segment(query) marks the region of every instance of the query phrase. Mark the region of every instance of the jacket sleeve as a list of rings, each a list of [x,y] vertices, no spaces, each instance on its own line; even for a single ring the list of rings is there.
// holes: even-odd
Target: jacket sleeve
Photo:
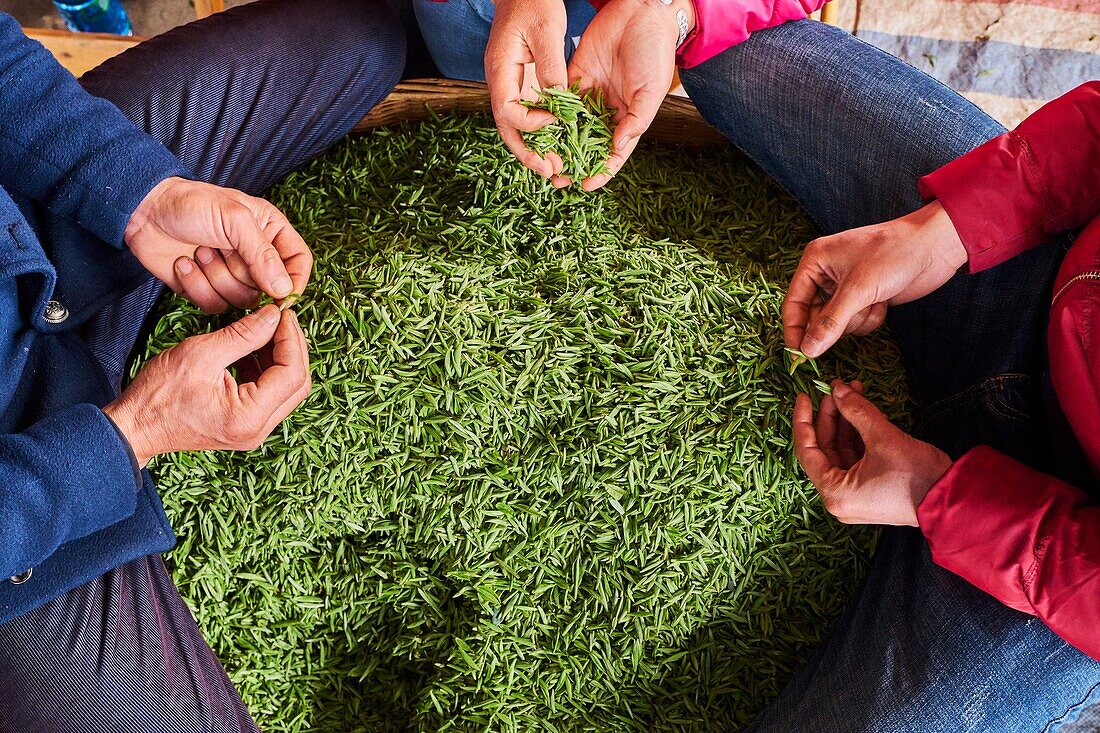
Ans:
[[[126,518],[135,512],[140,476],[128,445],[104,413],[94,405],[80,404],[61,411],[34,424],[21,433],[0,435],[0,578],[6,578],[32,568],[49,556],[62,544],[88,535]]]
[[[934,561],[1017,610],[1036,615],[1063,639],[1095,659],[1100,660],[1100,530],[1100,508],[1082,490],[1038,472],[990,448],[978,447],[965,454],[932,488],[918,507],[918,521],[931,547]]]
[[[677,64],[682,67],[689,68],[702,63],[745,40],[754,32],[779,25],[790,20],[804,19],[824,5],[828,0],[692,0],[695,8],[696,24],[677,52]],[[598,11],[608,0],[590,0]]]
[[[121,246],[125,228],[134,210],[150,190],[162,180],[172,175],[188,176],[187,171],[164,146],[129,122],[115,106],[86,92],[42,45],[26,37],[12,16],[0,12],[0,186],[40,202],[56,214],[68,218],[114,246]]]
[[[827,0],[693,0],[695,6],[696,25],[678,50],[677,61],[679,66],[689,68],[702,63],[745,40],[754,32],[779,25],[788,21],[804,19],[824,5]]]
[[[1058,232],[1079,228],[1100,213],[1100,80],[1086,83],[1039,109],[1012,131],[991,140],[918,181],[922,197],[939,199],[955,226],[968,253],[970,272],[977,272],[1007,260],[1043,242]]]

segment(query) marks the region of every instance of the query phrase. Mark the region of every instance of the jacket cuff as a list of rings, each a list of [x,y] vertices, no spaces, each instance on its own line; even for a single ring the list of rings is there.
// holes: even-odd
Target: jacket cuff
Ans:
[[[1045,238],[1043,227],[1035,225],[1046,218],[1044,190],[1041,174],[1025,138],[1006,132],[918,180],[918,188],[923,200],[939,200],[947,212],[967,251],[969,272],[976,273],[1006,261],[1041,243]]]
[[[136,461],[128,444],[109,418],[96,406],[82,403],[34,425],[34,432],[46,432],[53,456],[51,476],[59,503],[69,503],[70,526],[64,542],[84,536],[129,517],[135,511],[137,490],[143,485],[140,469],[135,473]]]
[[[1026,594],[1028,577],[1039,558],[1047,524],[1043,519],[1063,484],[986,446],[980,446],[964,454],[930,490],[917,508],[918,522],[931,548],[934,561],[1015,609],[1032,614],[1036,613]]]
[[[684,68],[694,67],[725,51],[748,38],[753,32],[778,25],[788,21],[804,19],[825,4],[825,0],[694,0],[696,23],[695,27],[677,51],[677,64]]]
[[[155,186],[170,177],[192,178],[190,172],[160,143],[140,133],[125,144],[125,150],[114,149],[101,151],[102,158],[96,164],[119,172],[112,177],[107,173],[95,176],[95,180],[109,180],[111,185],[81,188],[73,205],[76,221],[104,241],[118,248],[123,248],[125,231],[136,209]]]
[[[131,445],[126,437],[118,426],[105,412],[104,416],[125,448],[127,454],[133,471],[135,484],[135,491],[140,490],[143,486],[143,480],[142,469],[139,464]]]
[[[114,427],[99,408],[91,404],[78,404],[57,412],[31,425],[25,431],[0,437],[0,498],[5,503],[0,518],[0,577],[32,567],[51,555],[59,545],[84,537],[126,519],[134,513],[138,499],[130,456]]]

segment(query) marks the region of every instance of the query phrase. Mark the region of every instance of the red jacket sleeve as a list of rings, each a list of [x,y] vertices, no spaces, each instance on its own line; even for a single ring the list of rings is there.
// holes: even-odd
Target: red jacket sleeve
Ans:
[[[1014,608],[1037,616],[1065,641],[1100,661],[1100,509],[1082,490],[1038,472],[990,448],[978,447],[965,454],[931,489],[918,508],[918,521],[929,543],[936,563],[950,570]]]
[[[1082,85],[1039,109],[1012,131],[991,140],[919,180],[920,194],[926,199],[938,199],[950,217],[968,253],[970,272],[977,272],[1007,260],[1043,242],[1059,232],[1081,227],[1100,212],[1100,80]]]

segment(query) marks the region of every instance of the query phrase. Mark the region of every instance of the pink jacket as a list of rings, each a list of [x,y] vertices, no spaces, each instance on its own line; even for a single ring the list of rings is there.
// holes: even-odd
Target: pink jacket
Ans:
[[[748,38],[751,33],[778,25],[791,20],[804,19],[825,4],[825,0],[693,0],[696,16],[696,25],[678,50],[676,63],[682,67],[689,68],[706,61]],[[592,4],[598,9],[608,0],[592,0]]]

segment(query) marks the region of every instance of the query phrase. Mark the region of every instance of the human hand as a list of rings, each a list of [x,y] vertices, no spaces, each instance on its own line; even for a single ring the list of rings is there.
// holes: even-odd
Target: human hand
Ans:
[[[916,508],[932,486],[945,474],[952,464],[951,458],[935,447],[911,437],[895,426],[862,393],[864,387],[857,381],[850,385],[836,379],[831,395],[823,397],[815,426],[811,399],[805,394],[798,394],[794,412],[793,425],[796,457],[821,496],[826,509],[843,523],[854,524],[918,525]]]
[[[544,159],[525,145],[521,132],[531,132],[554,122],[554,116],[543,110],[529,109],[520,103],[524,96],[524,65],[533,62],[537,81],[543,87],[565,87],[567,80],[564,47],[567,28],[567,16],[563,0],[497,0],[494,17],[485,53],[484,64],[494,118],[503,142],[523,165],[549,179],[562,171],[561,157],[551,152]]]
[[[220,449],[245,450],[256,449],[271,432],[308,395],[311,385],[305,336],[293,311],[269,305],[222,329],[209,334],[191,337],[149,361],[118,399],[103,408],[128,441],[142,467],[155,455],[180,451]],[[241,360],[241,383],[234,378],[227,367]]]
[[[132,215],[124,236],[126,244],[146,269],[176,292],[183,295],[207,312],[221,314],[230,304],[239,308],[255,307],[261,290],[277,300],[294,293],[302,293],[310,275],[313,258],[305,242],[281,212],[267,201],[235,190],[179,178],[167,178],[151,190]]]
[[[585,190],[595,190],[607,183],[621,168],[654,118],[672,83],[675,69],[675,58],[679,29],[676,17],[678,11],[683,10],[688,20],[689,30],[694,27],[694,6],[691,0],[674,0],[670,6],[655,0],[611,0],[600,9],[583,34],[569,65],[569,83],[580,81],[581,89],[600,88],[609,106],[616,108],[612,152],[607,162],[607,172],[589,178],[581,183]]]
[[[799,349],[813,358],[822,354],[845,333],[866,334],[882,324],[888,306],[909,302],[932,292],[952,277],[967,261],[967,253],[950,219],[940,203],[935,201],[910,214],[885,223],[855,229],[814,240],[808,244],[790,284],[782,309],[785,343],[790,348]]]

